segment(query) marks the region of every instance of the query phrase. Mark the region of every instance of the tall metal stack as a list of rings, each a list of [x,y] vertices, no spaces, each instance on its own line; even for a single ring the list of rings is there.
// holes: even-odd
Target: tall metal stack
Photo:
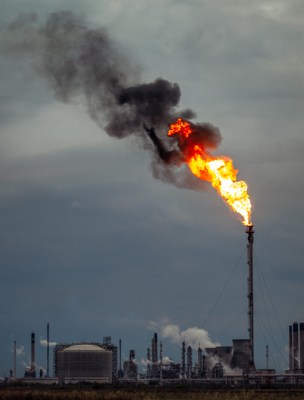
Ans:
[[[293,324],[293,352],[294,364],[293,362],[294,369],[299,369],[299,347],[298,328],[298,324],[299,323],[295,322]]]
[[[150,378],[151,376],[151,368],[150,361],[151,363],[150,352],[150,348],[147,348],[147,378]]]
[[[47,323],[47,373],[46,377],[49,377],[49,323]]]
[[[31,375],[32,377],[36,377],[35,364],[35,334],[33,331],[31,334]]]
[[[14,378],[16,378],[16,341],[14,341]]]
[[[198,353],[198,371],[199,379],[202,375],[203,363],[202,353],[202,350],[199,344]]]
[[[289,370],[293,370],[293,348],[292,331],[292,327],[290,324],[289,329]]]
[[[254,322],[253,299],[253,246],[254,236],[253,225],[248,225],[246,232],[248,234],[247,255],[247,261],[249,269],[248,286],[248,309],[249,325],[248,329],[249,333],[250,360],[249,365],[249,371],[256,371],[254,360]]]
[[[186,344],[185,346],[185,341],[183,341],[182,346],[182,378],[185,379],[186,377],[185,359],[185,352],[186,352],[185,348]]]
[[[162,380],[162,343],[160,340],[160,380]]]
[[[300,323],[299,326],[300,324],[300,369],[303,370],[304,370],[304,323]]]
[[[192,377],[192,350],[191,346],[188,346],[187,353],[187,357],[188,373],[188,379],[191,379]]]
[[[157,337],[157,333],[154,333],[154,336],[151,342],[152,342],[152,376],[154,379],[157,375],[157,368],[158,354]]]
[[[119,379],[123,378],[123,373],[121,363],[121,338],[119,341],[119,366],[118,377]]]

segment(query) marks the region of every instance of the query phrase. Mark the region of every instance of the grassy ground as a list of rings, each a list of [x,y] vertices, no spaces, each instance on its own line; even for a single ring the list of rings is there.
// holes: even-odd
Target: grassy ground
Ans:
[[[217,390],[208,391],[198,390],[164,390],[160,389],[154,390],[144,389],[118,389],[114,390],[106,389],[97,390],[79,389],[32,389],[4,389],[0,390],[0,400],[176,400],[267,400],[278,400],[285,399],[296,400],[304,399],[304,390],[247,390],[224,390],[223,391]]]

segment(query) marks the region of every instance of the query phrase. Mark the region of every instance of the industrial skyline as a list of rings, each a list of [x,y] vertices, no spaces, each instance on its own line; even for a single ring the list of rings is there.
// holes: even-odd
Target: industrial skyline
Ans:
[[[82,96],[63,99],[63,92],[54,92],[55,82],[45,79],[38,59],[23,54],[30,47],[10,48],[16,52],[13,56],[2,44],[12,38],[5,35],[8,24],[17,18],[21,26],[25,20],[44,24],[50,14],[70,10],[80,24],[96,31],[106,32],[117,52],[112,60],[121,74],[132,71],[130,79],[134,85],[168,80],[175,95],[179,86],[181,95],[177,113],[189,108],[198,114],[194,122],[205,122],[220,130],[222,140],[215,154],[232,157],[239,179],[246,181],[252,204],[252,220],[254,227],[255,365],[260,368],[266,365],[265,351],[269,345],[269,367],[284,371],[289,365],[287,326],[303,319],[300,295],[303,291],[302,269],[303,265],[303,133],[303,33],[301,17],[304,7],[301,1],[257,1],[249,6],[241,1],[177,1],[114,2],[93,0],[38,2],[27,0],[11,2],[4,0],[0,17],[1,124],[0,191],[1,238],[0,247],[1,273],[1,350],[0,366],[3,372],[13,368],[14,340],[16,344],[17,376],[23,374],[25,364],[30,366],[30,334],[36,333],[36,364],[46,369],[46,323],[50,323],[50,342],[100,342],[107,333],[116,345],[123,339],[123,361],[129,360],[129,349],[135,349],[136,356],[145,358],[152,331],[157,333],[163,347],[163,356],[180,361],[182,341],[193,347],[231,346],[233,338],[248,339],[246,229],[208,182],[197,191],[168,185],[168,175],[160,175],[151,158],[151,143],[139,141],[145,130],[121,140],[108,136],[102,124]]]
[[[14,369],[10,369],[10,381],[20,380],[51,384],[56,383],[63,384],[71,382],[76,383],[80,381],[110,383],[118,381],[146,381],[153,380],[166,381],[191,380],[230,379],[238,380],[240,376],[247,377],[252,384],[260,384],[264,380],[270,379],[274,383],[282,383],[282,377],[286,384],[300,384],[304,379],[304,323],[294,322],[289,328],[289,368],[282,373],[269,367],[268,357],[269,345],[266,346],[266,368],[255,368],[251,332],[248,339],[233,339],[233,346],[218,346],[202,349],[199,344],[197,351],[197,360],[193,355],[193,348],[189,345],[186,352],[186,344],[184,340],[181,347],[181,361],[175,362],[167,357],[163,358],[163,346],[162,341],[158,342],[158,334],[154,333],[151,343],[151,347],[147,347],[147,357],[144,363],[146,367],[143,371],[139,370],[140,364],[136,359],[134,349],[129,350],[129,359],[122,362],[121,351],[121,338],[119,342],[119,347],[112,343],[111,336],[103,337],[103,343],[93,342],[86,342],[60,343],[55,345],[53,352],[53,374],[49,376],[49,322],[47,326],[47,369],[39,368],[39,376],[35,356],[35,333],[31,332],[31,364],[25,368],[24,377],[16,375],[16,340],[14,344]],[[249,229],[249,248],[252,244],[250,238],[253,229]],[[248,249],[248,260],[250,264],[250,250]],[[249,301],[249,317],[251,301]],[[251,291],[249,283],[249,296]]]

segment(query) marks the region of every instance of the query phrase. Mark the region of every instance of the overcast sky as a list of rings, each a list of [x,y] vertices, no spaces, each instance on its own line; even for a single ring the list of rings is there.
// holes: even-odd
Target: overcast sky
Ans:
[[[80,94],[65,102],[57,98],[51,85],[28,54],[12,55],[5,51],[1,53],[0,131],[1,138],[0,177],[1,342],[0,373],[13,369],[13,341],[24,347],[17,359],[17,376],[24,376],[24,363],[30,364],[30,332],[36,332],[36,366],[46,368],[46,348],[39,345],[40,336],[46,340],[46,324],[50,322],[50,339],[54,342],[102,341],[104,336],[110,336],[116,345],[121,338],[124,357],[134,348],[138,362],[145,357],[154,332],[158,332],[165,355],[177,362],[181,359],[180,340],[190,338],[189,328],[206,329],[210,343],[232,346],[232,339],[248,338],[246,311],[232,324],[247,306],[246,228],[208,183],[203,191],[181,189],[153,178],[150,153],[138,135],[120,139],[108,136],[99,119],[99,126],[89,113],[87,100]],[[36,12],[39,25],[44,23],[51,13],[69,10],[85,19],[86,26],[92,29],[105,28],[120,58],[118,68],[124,72],[132,70],[133,83],[149,83],[160,77],[179,85],[182,94],[178,110],[190,108],[198,114],[194,122],[208,122],[220,129],[223,140],[217,152],[232,158],[240,180],[246,181],[252,204],[252,219],[255,229],[255,268],[260,266],[263,276],[254,271],[256,315],[261,319],[255,321],[255,355],[257,368],[266,368],[265,349],[268,343],[271,354],[269,367],[281,372],[288,367],[287,341],[289,324],[303,321],[303,248],[304,52],[304,3],[300,0],[268,0],[249,2],[238,0],[141,0],[0,0],[1,37],[7,37],[6,26],[21,13]],[[208,320],[208,316],[240,258],[240,262]],[[177,325],[169,336],[166,325]],[[268,285],[261,291],[259,281]]]

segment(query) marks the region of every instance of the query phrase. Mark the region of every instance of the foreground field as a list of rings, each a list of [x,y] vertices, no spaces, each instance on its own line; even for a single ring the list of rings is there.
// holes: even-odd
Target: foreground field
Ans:
[[[176,400],[252,400],[254,399],[259,400],[304,399],[304,390],[255,390],[223,391],[183,390],[132,390],[128,389],[106,390],[62,389],[50,390],[38,389],[40,390],[18,389],[4,389],[0,391],[0,400]]]

